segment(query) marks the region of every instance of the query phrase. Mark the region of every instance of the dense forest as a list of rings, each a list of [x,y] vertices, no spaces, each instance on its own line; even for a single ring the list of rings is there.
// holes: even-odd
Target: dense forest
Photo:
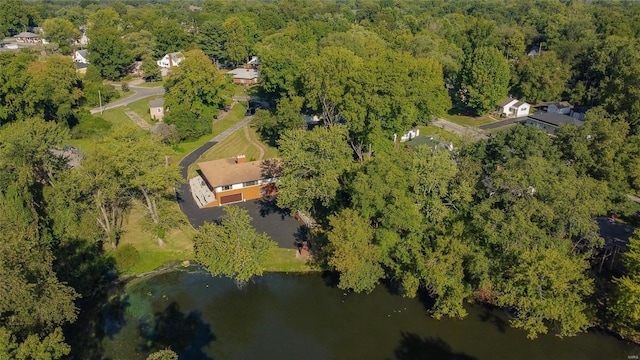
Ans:
[[[255,54],[261,61],[258,95],[272,106],[257,111],[253,125],[266,142],[278,147],[283,166],[278,182],[278,206],[311,214],[318,224],[313,233],[317,268],[339,274],[338,287],[366,293],[382,282],[409,297],[425,292],[432,300],[432,316],[464,318],[467,301],[504,307],[513,315],[511,325],[525,330],[530,338],[549,332],[568,337],[594,326],[609,328],[628,338],[640,339],[640,233],[633,236],[620,266],[602,269],[600,262],[607,245],[599,235],[596,217],[617,213],[619,219],[633,224],[640,206],[627,196],[640,194],[640,4],[633,1],[448,1],[444,0],[318,1],[309,0],[247,1],[74,1],[0,0],[0,32],[9,37],[39,25],[50,43],[37,50],[0,53],[0,220],[0,357],[18,359],[61,359],[80,351],[69,346],[68,330],[119,273],[109,248],[117,248],[123,219],[133,201],[143,205],[160,247],[165,233],[185,220],[175,210],[173,187],[182,180],[176,164],[167,164],[167,157],[180,142],[210,133],[211,118],[230,104],[230,84],[219,69],[243,64]],[[481,140],[459,138],[454,151],[440,151],[424,146],[409,147],[395,142],[393,136],[445,114],[485,115],[509,94],[532,104],[564,100],[590,109],[583,126],[564,126],[553,137],[538,128],[519,125]],[[160,78],[154,61],[176,50],[186,53],[184,64],[164,80],[170,112],[165,119],[177,133],[160,139],[125,127],[101,137],[88,108],[118,95],[104,80],[121,81],[133,61],[143,61],[148,78]],[[91,150],[83,155],[82,166],[71,169],[52,149],[61,149],[69,138],[92,138]],[[90,66],[85,76],[78,75],[70,58],[81,29],[86,29]],[[307,130],[302,115],[320,115],[323,124]],[[200,241],[221,232],[207,225],[194,239]]]

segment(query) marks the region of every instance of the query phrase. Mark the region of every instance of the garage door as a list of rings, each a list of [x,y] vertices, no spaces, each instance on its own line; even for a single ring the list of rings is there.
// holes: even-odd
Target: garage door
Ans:
[[[220,197],[220,203],[222,204],[226,204],[238,202],[242,201],[243,199],[242,193],[238,193],[238,194],[229,195]]]

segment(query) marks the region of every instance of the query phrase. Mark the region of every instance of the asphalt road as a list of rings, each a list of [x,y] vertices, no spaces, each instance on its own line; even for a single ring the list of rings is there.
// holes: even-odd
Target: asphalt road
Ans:
[[[128,97],[116,101],[103,106],[102,111],[112,109],[118,107],[127,105],[138,100],[148,97],[164,94],[165,90],[163,86],[153,87],[145,87],[131,86],[128,88],[136,93]],[[101,110],[99,107],[90,110],[91,114],[99,113]]]
[[[513,118],[496,122],[479,126],[479,129],[484,130],[490,130],[498,128],[515,123],[520,122],[526,121],[526,117],[520,117],[518,118]]]
[[[252,224],[258,232],[265,232],[282,248],[297,248],[296,244],[302,235],[302,227],[299,222],[286,211],[276,207],[275,202],[260,199],[235,204],[247,210],[253,219]],[[248,116],[242,120],[187,155],[179,164],[181,168],[181,174],[185,181],[176,192],[176,199],[181,209],[192,226],[197,229],[206,222],[215,222],[222,216],[224,207],[206,208],[200,209],[192,196],[187,177],[189,166],[193,163],[208,150],[251,121],[254,116]]]

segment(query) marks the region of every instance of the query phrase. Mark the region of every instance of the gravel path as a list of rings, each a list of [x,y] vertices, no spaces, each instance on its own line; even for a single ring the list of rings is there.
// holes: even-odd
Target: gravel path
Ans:
[[[145,130],[150,130],[151,126],[151,125],[141,118],[138,114],[131,110],[124,110],[125,114],[136,124]]]

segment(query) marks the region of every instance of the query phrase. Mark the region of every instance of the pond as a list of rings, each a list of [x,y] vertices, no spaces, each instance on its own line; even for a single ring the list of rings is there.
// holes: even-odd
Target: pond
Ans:
[[[436,320],[428,316],[424,303],[418,299],[408,299],[391,293],[382,285],[369,294],[348,293],[329,285],[320,275],[269,274],[240,289],[230,279],[214,278],[197,267],[187,270],[173,271],[135,282],[111,298],[108,303],[96,304],[96,311],[80,325],[74,338],[69,339],[74,347],[75,357],[86,359],[145,359],[149,352],[168,347],[177,352],[181,359],[469,359],[626,359],[640,355],[640,347],[600,332],[591,332],[571,338],[560,339],[552,335],[545,335],[534,341],[526,339],[526,332],[510,328],[504,311],[472,306],[468,307],[469,316],[463,320]]]

